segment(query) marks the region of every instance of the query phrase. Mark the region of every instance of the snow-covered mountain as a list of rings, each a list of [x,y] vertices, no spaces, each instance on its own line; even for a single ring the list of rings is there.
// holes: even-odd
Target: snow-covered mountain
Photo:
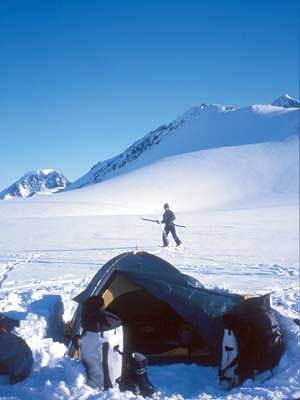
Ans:
[[[300,102],[287,94],[285,94],[276,99],[272,104],[274,106],[288,108],[300,108]]]
[[[36,196],[26,200],[26,209],[22,206],[24,202],[0,202],[0,218],[6,216],[23,217],[50,216],[54,217],[75,216],[85,216],[133,214],[159,214],[162,206],[167,201],[178,212],[215,210],[268,205],[272,204],[298,204],[299,182],[299,138],[296,134],[282,141],[216,148],[181,154],[164,158],[140,168],[93,185],[88,185],[78,190],[63,191],[53,196]]]
[[[299,132],[299,116],[300,110],[287,105],[288,103],[296,106],[299,102],[287,96],[282,96],[272,104],[274,105],[254,105],[237,109],[232,106],[211,105],[203,104],[190,109],[174,121],[166,125],[162,125],[134,143],[120,154],[110,159],[100,162],[93,166],[91,170],[68,187],[68,189],[73,189],[96,183],[150,164],[156,161],[170,156],[207,149],[228,146],[232,146],[282,140]]]
[[[13,184],[1,192],[0,193],[0,199],[9,199],[14,197],[18,197],[25,198],[30,197],[38,193],[41,194],[47,194],[59,191],[60,190],[65,189],[69,182],[65,176],[62,173],[52,169],[42,169],[44,170],[39,170],[28,172]]]

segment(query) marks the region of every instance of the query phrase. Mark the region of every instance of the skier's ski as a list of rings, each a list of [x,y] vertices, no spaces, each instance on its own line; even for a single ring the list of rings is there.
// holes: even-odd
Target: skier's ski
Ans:
[[[181,243],[179,246],[175,246],[167,245],[169,246],[160,245],[159,248],[161,249],[165,249],[171,251],[183,251],[184,249],[184,247]]]

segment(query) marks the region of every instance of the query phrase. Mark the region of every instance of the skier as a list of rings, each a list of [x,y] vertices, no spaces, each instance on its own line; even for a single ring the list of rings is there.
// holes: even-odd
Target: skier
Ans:
[[[161,223],[164,223],[165,225],[163,232],[162,238],[163,240],[163,247],[167,247],[169,243],[167,237],[169,233],[170,231],[172,235],[175,242],[176,242],[176,246],[180,246],[181,242],[176,233],[175,225],[174,224],[175,216],[174,212],[170,210],[168,202],[164,204],[164,209],[165,211],[163,215]]]

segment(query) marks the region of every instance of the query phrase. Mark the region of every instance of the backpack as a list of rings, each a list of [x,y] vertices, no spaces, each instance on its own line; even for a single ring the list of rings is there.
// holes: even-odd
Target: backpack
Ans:
[[[123,359],[123,327],[120,319],[111,313],[104,312],[107,324],[98,331],[94,331],[84,330],[79,340],[79,355],[85,366],[87,371],[87,384],[92,387],[96,388],[97,387],[105,390],[115,386],[122,373]]]

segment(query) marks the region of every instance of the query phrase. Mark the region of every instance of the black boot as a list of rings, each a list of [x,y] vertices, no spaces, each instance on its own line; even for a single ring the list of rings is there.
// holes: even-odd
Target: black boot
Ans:
[[[122,375],[121,376],[118,380],[119,388],[121,392],[128,391],[132,392],[136,395],[140,395],[140,390],[136,382],[135,383],[135,378],[133,374],[132,361],[132,357],[129,353],[124,356],[123,363]]]
[[[150,396],[154,394],[155,390],[148,378],[147,371],[147,359],[143,354],[139,353],[135,352],[137,353],[132,353],[132,367],[133,377],[135,382],[138,386],[140,391],[141,396]]]

